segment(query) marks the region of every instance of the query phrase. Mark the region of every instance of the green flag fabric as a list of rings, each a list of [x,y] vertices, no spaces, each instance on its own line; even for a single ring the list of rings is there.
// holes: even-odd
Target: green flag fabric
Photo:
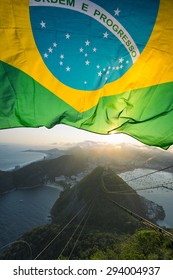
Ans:
[[[84,0],[29,0],[2,0],[0,7],[0,32],[1,36],[0,45],[0,129],[20,127],[37,127],[44,126],[50,128],[58,124],[65,124],[96,133],[105,134],[122,132],[131,136],[146,144],[166,148],[173,144],[173,45],[172,34],[173,30],[172,1],[160,0],[147,1],[141,0],[125,0],[120,2],[109,0],[96,0],[92,1]]]

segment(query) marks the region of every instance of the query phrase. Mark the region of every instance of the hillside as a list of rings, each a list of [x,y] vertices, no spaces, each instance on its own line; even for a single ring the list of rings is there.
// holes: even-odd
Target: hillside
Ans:
[[[12,174],[11,172],[4,171],[0,171],[0,193],[5,192],[7,192],[13,189],[14,187],[13,181]]]
[[[74,154],[83,155],[88,161],[96,166],[100,165],[107,166],[114,168],[117,174],[137,168],[146,168],[159,170],[160,169],[170,167],[167,171],[169,172],[173,172],[173,152],[164,150],[157,148],[146,146],[136,146],[129,143],[116,144],[100,143],[95,143],[93,142],[89,143],[85,142],[80,144],[72,149],[68,149],[70,154]]]
[[[123,232],[133,232],[138,226],[138,224],[134,218],[111,202],[110,199],[114,201],[145,218],[147,217],[147,207],[143,199],[127,184],[118,176],[109,169],[105,169],[101,167],[98,167],[81,181],[73,188],[65,191],[61,195],[54,205],[51,212],[54,223],[60,224],[64,224],[70,220],[81,208],[86,206],[87,210],[91,205],[91,214],[87,222],[87,226],[88,230],[95,230]],[[74,222],[77,223],[80,221],[83,214],[83,211]]]
[[[74,175],[80,172],[83,172],[87,165],[92,169],[99,165],[110,167],[114,170],[115,173],[120,173],[138,168],[146,168],[159,170],[160,169],[170,167],[166,170],[169,172],[173,172],[172,161],[173,163],[173,153],[168,151],[163,151],[163,150],[150,147],[138,147],[130,144],[122,145],[124,144],[119,145],[91,142],[84,142],[66,150],[50,149],[52,150],[35,150],[35,151],[40,152],[40,151],[47,154],[49,158],[41,161],[38,161],[13,171],[0,171],[0,193],[7,192],[16,188],[21,188],[38,186],[47,180],[52,180],[56,177],[63,175],[69,176]],[[28,152],[33,152],[34,150],[26,150]]]
[[[85,165],[85,161],[78,157],[71,155],[65,155],[54,159],[44,160],[32,163],[17,170],[9,172],[4,171],[0,171],[0,193],[5,192],[11,190],[15,188],[22,188],[33,187],[41,185],[47,180],[53,180],[57,176],[63,175],[70,176],[76,174],[84,169]]]
[[[62,175],[69,176],[82,173],[93,171],[72,188],[67,188],[61,195],[54,205],[51,212],[52,216],[52,224],[36,228],[22,236],[20,240],[12,245],[6,251],[0,253],[0,259],[34,259],[50,242],[54,241],[41,255],[38,259],[107,259],[173,259],[173,248],[172,241],[163,238],[161,234],[147,229],[129,214],[110,201],[112,200],[145,218],[148,216],[148,208],[152,203],[142,198],[126,183],[116,174],[136,168],[143,168],[160,169],[164,167],[171,167],[173,160],[173,154],[157,149],[142,148],[125,145],[103,145],[88,143],[86,148],[80,145],[66,152],[72,155],[65,155],[57,158],[53,158],[57,150],[51,150],[53,156],[47,160],[39,161],[28,165],[20,169],[8,172],[0,171],[0,193],[19,188],[32,187],[44,184],[47,180],[53,181],[55,177]],[[163,208],[153,203],[153,207],[152,212],[155,208],[155,217],[153,217],[153,221],[164,218],[164,213]],[[32,255],[27,245],[26,242],[29,244],[32,251]],[[99,165],[103,165],[104,168],[100,167],[94,168]],[[173,168],[167,170],[171,172]]]
[[[143,259],[158,258],[167,256],[172,259],[172,243],[164,240],[160,233],[148,230],[144,230],[145,226],[138,222],[130,215],[108,200],[111,199],[115,201],[145,218],[147,217],[147,208],[144,200],[138,194],[110,169],[101,167],[98,167],[85,177],[75,186],[64,191],[54,205],[52,209],[52,215],[53,219],[52,224],[36,228],[26,234],[17,242],[16,242],[0,254],[0,259],[73,259]],[[30,245],[30,251],[27,245],[26,243]]]

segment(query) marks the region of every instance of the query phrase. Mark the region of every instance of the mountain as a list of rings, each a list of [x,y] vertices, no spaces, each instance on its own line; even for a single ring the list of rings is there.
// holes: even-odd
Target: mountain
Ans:
[[[134,239],[133,235],[139,233],[141,237],[141,224],[131,215],[110,201],[111,200],[125,207],[143,217],[147,219],[148,209],[145,200],[141,197],[126,183],[109,168],[97,167],[72,188],[66,189],[61,195],[54,205],[51,212],[52,216],[52,223],[48,225],[36,228],[22,236],[20,239],[0,254],[0,259],[56,259],[122,259],[126,253],[126,258],[130,258],[128,254],[131,243],[127,246],[128,239],[133,245]],[[141,259],[147,257],[140,252],[140,247],[142,252],[146,249],[145,243],[139,246],[138,240],[137,245],[133,250],[130,256]],[[154,246],[155,239],[164,240],[154,232],[150,232],[142,233],[143,235],[150,234],[149,241],[147,248],[149,254],[153,250],[149,247]],[[144,240],[142,236],[141,242]]]
[[[14,189],[13,179],[12,176],[11,172],[1,171],[0,169],[0,193],[3,192],[7,192],[13,189]]]
[[[166,171],[171,172],[173,171],[173,153],[156,148],[135,146],[130,144],[121,144],[121,145],[91,142],[84,142],[65,151],[56,149],[47,150],[40,150],[45,153],[50,157],[47,159],[33,163],[14,171],[0,171],[0,193],[6,192],[16,188],[33,187],[42,184],[48,180],[54,180],[55,177],[62,175],[70,176],[84,171],[88,166],[90,170],[99,165],[110,167],[118,174],[126,171],[133,170],[136,168],[146,168],[159,170],[163,168],[167,168]],[[32,149],[27,151],[33,151]]]
[[[53,148],[48,150],[40,149],[32,149],[22,151],[24,152],[37,152],[41,153],[46,154],[46,158],[51,159],[53,159],[59,157],[63,155],[66,155],[68,152],[68,150],[64,150],[55,148]]]
[[[173,152],[168,150],[166,151],[158,148],[146,146],[136,146],[129,143],[116,144],[100,143],[96,143],[92,142],[92,143],[86,141],[85,143],[81,143],[77,146],[72,149],[69,149],[69,153],[73,154],[77,153],[84,156],[89,162],[95,164],[95,166],[101,165],[105,166],[109,166],[115,169],[116,173],[121,173],[126,171],[133,170],[136,168],[143,168],[161,170],[159,169],[170,167],[166,170],[169,172],[173,172]]]
[[[84,207],[84,212],[89,208],[91,208],[91,213],[87,223],[88,230],[96,230],[122,232],[132,232],[139,226],[136,220],[126,212],[110,201],[111,200],[125,207],[131,211],[147,219],[148,208],[144,200],[125,182],[110,169],[109,168],[97,167],[89,175],[84,178],[74,187],[63,192],[54,205],[51,212],[54,223],[60,224],[64,224],[73,218],[78,211]],[[75,220],[75,223],[79,223],[85,213],[82,211]]]
[[[11,190],[15,188],[20,188],[35,187],[43,184],[47,180],[54,180],[55,177],[60,175],[71,176],[78,173],[84,169],[86,165],[85,160],[79,157],[72,155],[65,155],[54,159],[38,161],[30,164],[21,168],[17,170],[11,171],[5,172],[7,171],[0,171],[0,193],[5,192]]]

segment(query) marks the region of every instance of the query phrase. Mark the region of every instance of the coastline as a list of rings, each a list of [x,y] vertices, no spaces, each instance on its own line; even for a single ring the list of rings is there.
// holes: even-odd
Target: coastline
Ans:
[[[0,196],[3,195],[13,192],[17,190],[17,188],[14,188],[7,191],[1,192],[0,191]]]
[[[38,151],[36,152],[41,154],[40,156],[41,158],[26,162],[26,163],[21,164],[17,164],[12,167],[6,169],[2,169],[1,167],[0,171],[1,171],[5,173],[8,172],[6,173],[11,173],[16,171],[24,167],[36,162],[42,161],[46,158],[47,159],[49,158],[49,154],[48,154],[41,152]],[[2,189],[4,190],[0,190],[0,196],[3,195],[7,194],[14,191],[18,189],[26,189],[38,187],[41,185],[37,185],[35,186],[29,187],[17,188],[13,186],[9,187],[8,190]],[[22,152],[26,152],[24,151],[19,151]],[[37,151],[32,151],[35,152]]]
[[[64,191],[64,188],[55,184],[49,183],[48,184],[44,184],[45,187],[50,187],[51,188],[58,189],[60,191]]]
[[[52,188],[56,189],[60,191],[64,191],[64,188],[55,184],[51,184],[47,183],[49,184],[41,184],[29,187],[15,188],[13,188],[7,191],[0,192],[0,196],[6,194],[10,193],[17,190],[23,190],[32,189],[44,186],[45,187]]]
[[[41,154],[39,158],[27,161],[23,163],[17,163],[12,166],[8,168],[2,168],[1,166],[0,171],[7,172],[12,172],[18,169],[20,169],[26,166],[35,162],[39,162],[39,161],[51,159],[51,157],[48,152],[47,154],[45,151],[45,153],[37,151],[33,151],[35,150],[31,151],[30,152],[36,153],[40,153]],[[30,151],[20,151],[21,152],[29,152]]]
[[[32,186],[22,187],[14,186],[12,181],[11,183],[11,187],[10,184],[6,185],[6,180],[4,181],[3,177],[7,177],[11,176],[10,174],[30,165],[34,163],[37,163],[56,158],[62,156],[62,151],[58,150],[59,149],[45,150],[37,150],[31,149],[29,150],[21,150],[16,152],[19,153],[35,153],[39,154],[39,159],[38,157],[34,159],[34,158],[23,163],[21,163],[18,161],[17,161],[13,163],[14,165],[9,168],[2,168],[1,167],[0,172],[2,172],[2,177],[0,177],[1,181],[0,195],[3,195],[14,191],[18,189],[26,189],[39,187],[44,185],[43,183]],[[59,187],[55,184],[45,184],[45,186],[46,186],[58,189],[61,191],[64,189],[59,186]]]
[[[67,150],[63,150],[61,149],[48,147],[44,149],[42,148],[44,147],[30,147],[23,145],[15,145],[8,144],[4,145],[0,145],[0,152],[1,156],[0,163],[0,171],[5,172],[10,172],[24,167],[33,163],[45,160],[49,160],[57,158],[67,154]]]
[[[7,244],[12,241],[16,240],[22,236],[27,232],[37,227],[46,225],[51,223],[49,217],[51,209],[59,195],[59,190],[47,188],[43,186],[39,188],[25,189],[15,189],[8,193],[9,194],[0,195],[0,207],[1,211],[0,216],[1,225],[0,234],[1,237],[0,242],[0,247]]]
[[[6,194],[13,192],[17,190],[24,190],[37,188],[43,186],[41,185],[34,185],[36,186],[29,187],[17,188],[13,188],[7,191],[0,192],[0,196]]]

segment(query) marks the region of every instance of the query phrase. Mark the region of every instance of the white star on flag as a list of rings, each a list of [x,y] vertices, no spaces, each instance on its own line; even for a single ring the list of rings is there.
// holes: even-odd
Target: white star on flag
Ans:
[[[40,24],[42,28],[46,28],[46,24],[47,23],[43,22],[43,19]]]
[[[68,65],[66,68],[67,73],[68,71],[69,73],[71,69]]]
[[[70,39],[70,34],[66,33],[68,34],[65,35],[66,39]]]
[[[109,35],[106,31],[104,34],[103,32],[103,37],[106,38],[108,38]]]
[[[85,43],[86,46],[89,46],[90,45],[90,41],[87,40]]]
[[[121,58],[119,59],[119,63],[121,63],[125,60],[122,58]]]
[[[88,60],[84,62],[86,63],[84,64],[89,65],[90,63],[90,61]]]
[[[50,47],[51,48],[48,48],[49,53],[52,53],[53,51],[54,50]]]
[[[62,80],[64,82],[73,83],[73,74],[78,70],[78,73],[81,73],[82,80],[79,74],[79,80],[80,86],[86,89],[90,89],[92,82],[88,79],[92,77],[92,78],[98,85],[102,85],[112,81],[116,78],[117,79],[125,72],[128,67],[128,62],[130,65],[129,57],[123,58],[122,54],[118,57],[113,59],[115,61],[105,60],[103,64],[99,59],[100,55],[100,45],[93,41],[88,37],[82,38],[80,42],[76,46],[76,55],[81,53],[80,57],[79,66],[79,70],[76,65],[71,64],[70,61],[66,62],[68,56],[66,52],[66,46],[69,50],[69,43],[73,43],[74,36],[71,36],[69,30],[68,30],[56,38],[49,40],[49,45],[45,47],[45,49],[42,54],[46,64],[50,67],[57,67],[57,75],[63,71],[64,74]],[[111,37],[110,36],[109,30],[106,30],[101,33],[102,39],[101,37],[102,42]],[[48,27],[48,21],[47,23],[42,20],[38,20],[38,25],[40,29]],[[118,8],[114,11],[119,15],[120,11]],[[61,41],[62,40],[65,47],[62,46]],[[109,39],[105,42],[109,43]],[[91,74],[91,77],[87,76]],[[42,31],[46,31],[46,29]]]
[[[118,7],[115,11],[114,9],[114,16],[119,16],[119,13],[121,12]]]

